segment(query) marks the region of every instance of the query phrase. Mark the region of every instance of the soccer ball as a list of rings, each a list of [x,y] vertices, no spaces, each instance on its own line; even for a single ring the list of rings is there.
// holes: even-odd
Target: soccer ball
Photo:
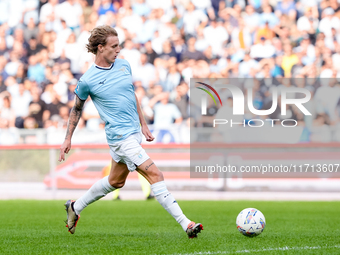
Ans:
[[[246,208],[239,213],[236,220],[236,225],[239,232],[246,236],[247,236],[251,237],[256,236],[262,233],[265,227],[265,218],[263,214],[258,210],[254,208]]]

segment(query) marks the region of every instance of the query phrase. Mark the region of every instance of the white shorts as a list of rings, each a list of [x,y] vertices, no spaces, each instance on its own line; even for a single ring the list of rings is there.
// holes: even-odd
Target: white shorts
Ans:
[[[110,145],[110,154],[113,160],[118,163],[119,162],[123,163],[127,165],[129,171],[133,171],[140,165],[150,158],[140,144],[142,141],[142,135],[140,131],[139,133],[135,133],[130,135],[124,140]]]

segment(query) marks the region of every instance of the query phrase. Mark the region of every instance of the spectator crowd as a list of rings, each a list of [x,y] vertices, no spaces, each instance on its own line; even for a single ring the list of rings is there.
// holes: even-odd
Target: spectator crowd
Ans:
[[[15,0],[0,0],[0,131],[8,129],[65,128],[74,100],[74,90],[79,79],[93,63],[95,56],[84,49],[92,28],[101,25],[110,25],[116,29],[122,49],[119,56],[130,62],[136,94],[143,109],[146,120],[156,128],[163,129],[174,123],[180,125],[189,125],[189,78],[255,78],[259,82],[254,82],[254,106],[263,110],[269,103],[271,86],[289,86],[306,87],[313,94],[315,106],[312,120],[303,120],[296,114],[292,117],[310,128],[317,126],[337,127],[340,117],[339,113],[340,85],[337,80],[340,76],[340,6],[337,0],[174,0]],[[78,128],[94,131],[102,129],[103,124],[92,102],[88,98]],[[191,125],[205,125],[193,119]],[[326,78],[330,82],[321,82]]]

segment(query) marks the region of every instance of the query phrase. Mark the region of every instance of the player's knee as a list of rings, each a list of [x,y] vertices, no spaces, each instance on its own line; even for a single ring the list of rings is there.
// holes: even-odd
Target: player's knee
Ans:
[[[125,184],[125,181],[121,181],[111,180],[109,182],[111,186],[117,189],[118,189],[122,188]]]

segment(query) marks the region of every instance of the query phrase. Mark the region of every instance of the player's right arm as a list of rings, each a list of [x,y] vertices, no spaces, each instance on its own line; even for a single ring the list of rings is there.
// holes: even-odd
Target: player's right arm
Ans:
[[[86,100],[81,100],[76,94],[75,99],[75,103],[71,111],[70,116],[68,122],[67,131],[66,135],[65,140],[60,149],[59,163],[60,162],[65,160],[65,152],[66,154],[70,151],[71,147],[71,139],[74,131],[77,125],[82,114],[83,108],[85,101]]]

